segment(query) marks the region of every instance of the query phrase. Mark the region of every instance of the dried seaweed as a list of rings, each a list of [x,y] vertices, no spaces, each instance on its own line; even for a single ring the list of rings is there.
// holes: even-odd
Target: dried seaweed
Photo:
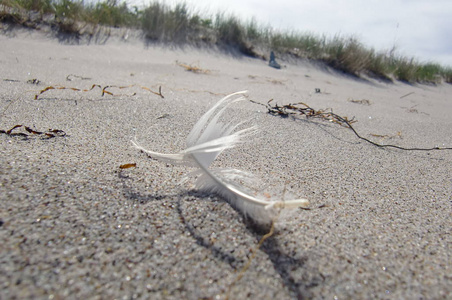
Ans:
[[[71,78],[77,78],[81,80],[90,80],[92,79],[88,77],[78,76],[80,75],[68,74],[70,75],[67,75],[66,79],[67,81],[71,81],[74,80]]]
[[[336,115],[331,109],[316,110],[312,108],[306,104],[302,102],[280,106],[276,103],[273,107],[270,103],[274,100],[272,99],[267,102],[267,105],[266,105],[250,100],[253,103],[265,106],[270,114],[279,116],[284,117],[288,117],[291,115],[302,115],[308,118],[319,118],[331,122],[335,123],[348,128],[352,126],[350,124],[357,122],[354,118],[350,119]]]
[[[370,133],[371,136],[383,139],[388,139],[386,138],[390,139],[397,138],[403,139],[402,134],[400,131],[398,132],[394,135],[386,135],[376,134]]]
[[[133,168],[137,166],[137,164],[135,163],[126,163],[128,164],[123,164],[119,166],[120,169],[124,169]]]
[[[41,81],[35,78],[34,79],[30,79],[26,81],[26,83],[31,84],[37,85],[41,84]],[[20,80],[12,79],[5,78],[4,80],[3,78],[3,81],[8,82],[21,82]]]
[[[160,91],[156,92],[147,87],[142,86],[138,85],[118,86],[114,85],[109,85],[102,87],[103,86],[97,84],[93,84],[90,89],[83,89],[71,87],[59,86],[58,85],[54,86],[49,86],[40,91],[37,95],[36,93],[34,100],[38,100],[40,96],[44,93],[49,91],[50,90],[70,90],[78,92],[87,92],[91,91],[96,88],[100,89],[102,93],[101,92],[101,96],[104,96],[105,94],[113,96],[118,96],[118,94],[114,94],[113,92],[109,91],[109,89],[116,88],[122,90],[120,89],[125,89],[135,87],[137,87],[150,92],[161,97],[161,98],[165,98],[161,92],[161,87],[160,85],[159,90]],[[136,94],[135,92],[132,96]]]
[[[38,131],[24,125],[16,125],[11,128],[12,129],[6,130],[0,130],[0,133],[5,134],[9,136],[19,136],[27,138],[34,135],[38,135],[46,138],[50,138],[61,137],[66,136],[66,134],[63,130],[55,129],[49,129],[46,131]],[[22,132],[14,132],[19,128],[23,128],[28,133]]]
[[[164,113],[164,114],[156,118],[158,119],[162,119],[170,117],[170,114],[166,113]]]
[[[210,73],[210,70],[202,69],[196,66],[192,65],[190,65],[176,61],[176,64],[181,67],[182,67],[187,71],[199,74],[206,74]]]
[[[28,82],[26,83],[31,84],[38,85],[42,82],[40,80],[36,79],[31,79],[26,81]]]
[[[354,100],[356,99],[349,99],[348,101],[352,103],[364,105],[370,106],[371,105],[371,101],[366,99]]]
[[[452,147],[441,147],[437,146],[429,148],[424,148],[418,147],[408,148],[390,144],[380,144],[364,137],[359,134],[352,125],[354,123],[358,121],[353,118],[351,119],[333,113],[331,109],[317,110],[310,107],[306,104],[302,102],[280,106],[276,104],[272,106],[270,103],[274,100],[270,99],[266,105],[252,100],[249,100],[253,103],[266,107],[269,114],[275,115],[286,118],[292,115],[299,115],[304,116],[307,118],[317,118],[338,124],[349,129],[360,139],[380,148],[392,148],[409,151],[421,151],[444,150],[452,150]]]

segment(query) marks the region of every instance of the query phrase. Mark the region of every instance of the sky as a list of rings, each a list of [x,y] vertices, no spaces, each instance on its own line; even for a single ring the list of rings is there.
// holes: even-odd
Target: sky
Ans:
[[[324,34],[330,38],[338,34],[346,37],[351,36],[357,37],[365,46],[383,51],[389,50],[395,46],[399,54],[415,58],[421,62],[433,62],[452,67],[452,0],[300,0],[279,0],[275,1],[263,0],[184,0],[187,5],[201,15],[210,15],[219,11],[233,14],[245,21],[254,18],[260,25],[269,25],[275,29],[287,31],[309,32],[320,36]],[[176,0],[172,1],[165,1],[169,5],[182,2]],[[147,2],[144,0],[133,0],[132,2]]]

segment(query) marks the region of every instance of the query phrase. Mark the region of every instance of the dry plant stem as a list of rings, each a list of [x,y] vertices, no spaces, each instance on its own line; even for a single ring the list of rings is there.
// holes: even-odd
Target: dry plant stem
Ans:
[[[413,148],[407,148],[395,145],[389,144],[380,144],[370,140],[358,134],[358,133],[348,121],[344,119],[337,115],[333,114],[337,119],[348,125],[348,128],[352,130],[353,132],[358,138],[363,140],[371,144],[381,148],[393,148],[401,150],[410,151],[422,151],[443,150],[452,150],[452,147],[442,147],[422,148],[415,147]]]
[[[252,262],[255,257],[257,252],[261,247],[264,242],[274,234],[274,226],[277,219],[277,216],[272,222],[271,224],[270,231],[261,238],[257,246],[253,250],[252,254],[245,265],[241,270],[237,277],[236,278],[229,286],[226,295],[226,300],[230,299],[229,298],[232,287],[239,281],[241,280],[245,273],[249,268]]]
[[[3,111],[0,115],[0,117],[4,116],[6,112],[12,104],[19,100],[19,98],[17,98],[15,99],[10,101],[6,106]]]
[[[350,129],[358,138],[367,142],[375,146],[382,148],[393,148],[401,150],[410,151],[422,151],[445,150],[452,150],[452,147],[443,147],[421,148],[420,147],[408,148],[390,144],[380,144],[366,138],[360,135],[354,128],[351,124],[356,122],[356,120],[345,117],[340,116],[332,112],[327,112],[324,110],[316,110],[310,107],[306,104],[301,102],[297,103],[280,106],[276,105],[271,107],[270,102],[274,101],[272,99],[268,101],[267,105],[251,100],[250,101],[255,104],[261,105],[267,108],[269,113],[274,115],[278,115],[282,117],[287,117],[290,115],[303,115],[309,118],[311,117],[318,118],[329,121]]]
[[[164,98],[163,94],[161,92],[161,86],[159,87],[159,91],[157,92],[154,91],[149,88],[143,86],[135,85],[121,86],[111,85],[102,87],[102,86],[97,84],[93,84],[90,89],[82,89],[70,87],[58,86],[49,86],[40,91],[39,93],[35,95],[35,100],[38,100],[39,96],[46,92],[50,90],[72,90],[78,92],[88,92],[94,89],[95,88],[100,88],[102,92],[102,97],[106,94],[113,96],[115,96],[116,95],[111,92],[106,89],[113,88],[124,89],[133,87],[137,87],[148,91],[163,98]]]
[[[410,93],[404,95],[399,98],[402,99],[410,95],[414,94],[414,92],[410,92]]]
[[[189,71],[195,73],[199,73],[206,74],[211,72],[208,70],[202,69],[198,67],[191,65],[190,65],[176,61],[176,64],[181,67],[185,68],[186,71]]]
[[[72,81],[71,77],[80,79],[81,80],[90,80],[92,79],[88,77],[78,76],[80,75],[69,74],[68,76],[67,74],[66,80],[68,81]]]

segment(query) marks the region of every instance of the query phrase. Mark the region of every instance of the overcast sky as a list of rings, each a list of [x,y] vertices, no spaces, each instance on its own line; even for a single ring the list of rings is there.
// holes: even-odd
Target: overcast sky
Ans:
[[[248,20],[255,17],[259,24],[272,26],[277,29],[309,32],[321,35],[333,36],[338,33],[347,36],[354,35],[367,46],[380,50],[390,49],[395,45],[400,53],[410,57],[414,57],[423,62],[430,61],[452,66],[452,0],[302,0],[184,0],[190,8],[194,8],[202,15],[221,11],[234,14],[244,20]],[[164,2],[169,4],[181,2],[168,0]],[[146,2],[146,0],[133,0],[132,2]]]

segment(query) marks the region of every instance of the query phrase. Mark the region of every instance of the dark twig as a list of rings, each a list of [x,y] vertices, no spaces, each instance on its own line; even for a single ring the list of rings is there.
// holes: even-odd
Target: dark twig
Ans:
[[[366,138],[360,135],[354,128],[351,124],[357,122],[354,118],[350,119],[340,116],[336,114],[331,111],[323,110],[316,110],[310,107],[306,104],[302,102],[280,106],[276,103],[273,107],[270,103],[274,100],[272,99],[267,102],[267,105],[251,100],[249,100],[253,103],[261,105],[267,108],[269,113],[273,115],[277,115],[283,117],[287,117],[290,115],[303,115],[309,118],[320,118],[340,125],[350,129],[358,138],[367,142],[375,146],[382,148],[392,148],[409,151],[421,151],[444,150],[452,150],[452,147],[445,147],[419,148],[421,147],[407,148],[390,144],[380,144]]]
[[[44,136],[48,138],[52,138],[60,136],[61,137],[66,135],[66,134],[63,130],[55,129],[50,129],[46,131],[43,132],[31,129],[30,127],[23,125],[16,125],[11,128],[12,129],[6,130],[0,130],[0,133],[5,134],[9,136],[21,136],[27,138],[32,135],[40,135]],[[20,128],[23,127],[28,134],[23,132],[13,132],[17,129]]]

